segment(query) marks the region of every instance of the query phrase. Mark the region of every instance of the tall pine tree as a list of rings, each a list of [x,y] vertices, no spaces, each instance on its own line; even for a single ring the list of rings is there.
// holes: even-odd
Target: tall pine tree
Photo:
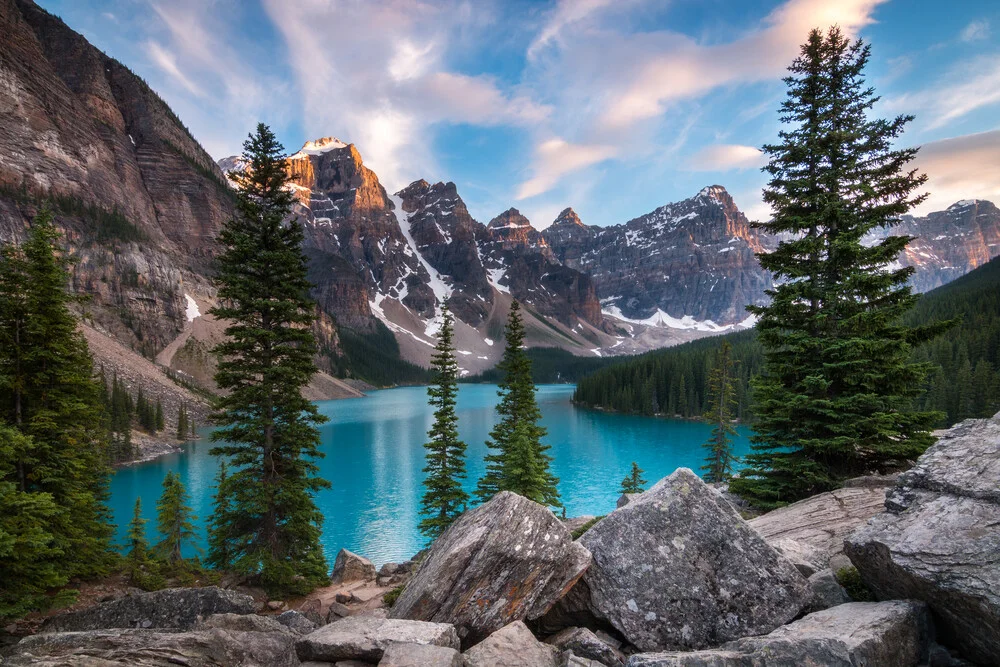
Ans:
[[[770,305],[750,308],[759,318],[756,330],[766,353],[766,372],[755,385],[757,412],[753,454],[746,458],[751,467],[732,483],[732,489],[764,508],[777,506],[836,486],[844,478],[869,471],[887,470],[921,454],[933,440],[929,430],[939,415],[912,410],[911,404],[922,388],[927,366],[909,362],[910,349],[941,331],[939,326],[907,328],[899,320],[916,302],[907,282],[913,270],[894,263],[911,238],[889,235],[873,244],[863,242],[869,233],[888,229],[925,197],[913,194],[926,179],[908,167],[917,150],[892,148],[912,116],[900,116],[890,120],[868,118],[877,98],[862,76],[870,51],[861,41],[852,42],[834,27],[826,35],[814,29],[791,67],[781,120],[790,127],[780,132],[780,143],[764,147],[770,159],[766,169],[771,178],[763,196],[775,214],[762,228],[786,239],[772,252],[759,255],[762,266],[777,278]]]
[[[536,389],[531,376],[531,362],[524,350],[524,329],[519,302],[513,301],[505,331],[505,349],[503,358],[498,367],[503,374],[498,393],[501,399],[496,409],[500,419],[491,431],[487,445],[491,451],[486,457],[486,472],[478,482],[476,495],[483,503],[500,491],[511,490],[548,506],[561,507],[561,502],[557,488],[558,480],[550,471],[551,456],[547,454],[549,447],[541,442],[547,431],[538,424],[541,414],[535,398]]]
[[[43,208],[33,221],[24,246],[7,245],[0,254],[0,419],[30,441],[31,447],[19,447],[0,481],[13,483],[20,493],[38,494],[40,498],[23,501],[48,507],[45,531],[51,534],[50,552],[60,575],[70,578],[105,574],[115,558],[109,547],[112,528],[106,503],[108,479],[108,433],[102,395],[85,339],[77,329],[77,321],[69,308],[74,299],[68,292],[68,261],[58,246],[59,233],[52,224],[52,213]],[[0,557],[0,569],[7,566]]]
[[[183,560],[181,547],[184,542],[192,544],[195,538],[195,534],[193,522],[195,517],[189,504],[189,498],[185,487],[177,472],[171,471],[164,477],[163,490],[157,504],[157,527],[162,539],[157,545],[158,554],[172,567],[176,568],[182,564]]]
[[[429,404],[435,408],[433,426],[428,432],[429,441],[424,445],[426,452],[426,464],[424,471],[427,475],[421,513],[426,517],[418,525],[422,533],[432,539],[438,537],[464,510],[469,498],[460,481],[466,477],[465,458],[466,444],[459,438],[455,408],[458,391],[458,368],[453,345],[453,319],[448,307],[443,306],[443,321],[432,361],[435,383],[428,388]]]
[[[642,478],[643,470],[638,466],[636,462],[632,462],[630,473],[623,479],[620,490],[621,494],[633,494],[642,493],[647,480]]]
[[[713,425],[711,437],[704,445],[709,453],[705,460],[703,479],[707,482],[721,482],[729,479],[732,475],[732,468],[736,460],[732,452],[732,437],[736,435],[736,430],[733,424],[733,416],[737,403],[736,380],[734,369],[735,364],[732,358],[732,345],[727,341],[723,341],[718,351],[714,366],[708,378],[709,409],[703,417]]]
[[[302,247],[303,229],[297,220],[286,221],[294,199],[288,190],[282,148],[267,126],[261,123],[244,144],[245,172],[233,174],[237,184],[237,217],[226,223],[218,239],[224,250],[219,259],[219,305],[211,311],[215,317],[229,321],[226,340],[214,349],[219,359],[215,381],[226,393],[218,400],[212,454],[228,457],[231,470],[223,490],[230,505],[224,522],[213,525],[215,547],[225,544],[232,570],[257,578],[262,586],[275,593],[302,593],[327,580],[327,566],[320,542],[322,516],[314,502],[314,493],[330,485],[318,477],[314,459],[320,457],[318,425],[326,421],[300,392],[316,371],[313,358],[316,347],[311,327],[315,317]]]
[[[230,499],[233,493],[227,488],[228,476],[228,467],[225,461],[221,459],[215,481],[216,489],[213,500],[213,510],[208,520],[208,547],[207,564],[215,568],[225,570],[231,567],[230,541],[226,535],[225,528],[232,520]]]

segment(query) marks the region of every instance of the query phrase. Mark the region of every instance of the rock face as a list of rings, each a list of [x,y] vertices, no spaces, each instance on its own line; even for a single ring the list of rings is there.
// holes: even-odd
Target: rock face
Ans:
[[[465,646],[473,645],[512,621],[538,619],[573,586],[590,563],[590,554],[580,544],[573,542],[568,531],[548,509],[511,492],[502,492],[486,503],[465,513],[434,542],[425,560],[392,609],[391,617],[450,623],[455,625]]]
[[[870,518],[883,510],[886,488],[853,487],[840,489],[816,495],[750,520],[749,524],[773,546],[780,549],[783,540],[792,540],[825,554],[826,561],[842,552],[844,540],[854,530]],[[828,565],[816,562],[821,570]],[[816,557],[809,557],[814,562]]]
[[[229,631],[216,628],[198,631],[170,632],[136,629],[124,629],[50,633],[29,636],[21,641],[4,664],[19,667],[63,667],[69,665],[84,667],[143,667],[177,665],[192,667],[217,667],[231,665],[246,667],[295,667],[300,664],[295,654],[295,634],[278,632],[269,633]]]
[[[379,663],[379,667],[464,667],[463,659],[460,653],[453,648],[431,645],[394,642],[389,645]]]
[[[114,628],[152,628],[191,629],[202,620],[216,614],[251,614],[255,612],[256,604],[251,596],[215,587],[169,589],[126,596],[78,611],[61,614],[50,618],[43,627],[46,632],[81,631]]]
[[[900,476],[896,486],[888,493],[884,511],[848,537],[844,549],[858,569],[865,584],[881,599],[909,598],[926,601],[933,612],[940,642],[958,649],[969,660],[992,665],[1000,654],[1000,477],[1000,414],[988,420],[967,420],[949,431],[919,459],[913,468]]]
[[[342,548],[337,555],[331,575],[331,582],[336,583],[343,583],[357,581],[375,581],[377,573],[375,566],[371,561],[348,550]]]
[[[556,667],[559,653],[554,647],[538,641],[522,621],[516,621],[495,632],[478,644],[464,653],[466,667],[494,667],[502,665],[506,667]]]
[[[812,596],[807,608],[808,612],[819,611],[851,602],[850,596],[837,579],[833,571],[826,569],[812,574],[808,580]]]
[[[572,209],[567,209],[542,233],[557,258],[568,266],[589,273],[593,278],[597,294],[606,312],[626,319],[678,325],[683,318],[689,317],[691,327],[697,322],[732,325],[747,319],[745,305],[764,303],[764,290],[771,286],[769,275],[762,270],[753,253],[764,251],[767,245],[722,186],[715,185],[705,188],[692,198],[666,205],[625,223],[601,228],[584,225]]]
[[[877,603],[851,603],[811,614],[789,625],[781,627],[765,636],[744,638],[715,649],[690,653],[650,653],[632,655],[627,667],[720,667],[795,666],[856,667],[864,665],[884,667],[915,667],[926,658],[931,633],[930,621],[924,604],[905,601]]]
[[[576,657],[597,661],[607,666],[612,667],[624,664],[624,655],[614,647],[606,643],[593,632],[586,628],[568,628],[546,639],[545,642],[562,651],[571,651]]]
[[[295,650],[300,660],[306,661],[311,660],[333,662],[344,660],[358,660],[377,663],[382,657],[387,647],[394,642],[417,644],[428,644],[458,649],[459,641],[454,627],[448,624],[379,618],[375,616],[352,616],[330,624],[300,638],[295,645]]]
[[[592,554],[594,562],[583,578],[590,592],[589,607],[599,617],[607,620],[630,642],[641,650],[690,649],[704,648],[743,636],[768,632],[791,619],[807,604],[810,595],[806,580],[789,561],[772,549],[737,513],[734,508],[690,470],[683,467],[602,520],[579,539]]]

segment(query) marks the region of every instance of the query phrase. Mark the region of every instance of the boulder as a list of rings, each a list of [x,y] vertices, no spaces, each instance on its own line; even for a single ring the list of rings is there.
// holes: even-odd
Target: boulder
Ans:
[[[562,651],[571,651],[576,657],[594,660],[598,661],[609,667],[624,665],[624,655],[619,651],[606,643],[590,630],[586,628],[575,627],[566,629],[546,639],[545,643],[549,644]]]
[[[376,568],[373,563],[367,559],[348,550],[342,548],[337,554],[331,576],[331,582],[335,584],[359,581],[375,581],[377,574]]]
[[[212,628],[203,630],[176,632],[135,629],[111,629],[71,632],[44,633],[27,637],[17,644],[4,664],[16,667],[64,667],[70,665],[85,667],[120,667],[184,665],[188,667],[218,667],[222,665],[239,665],[243,667],[295,667],[300,664],[295,655],[294,635],[287,632],[243,632]]]
[[[559,651],[550,645],[539,642],[522,621],[515,621],[495,632],[468,650],[464,653],[465,667],[558,667]]]
[[[583,527],[588,523],[592,521],[596,518],[594,515],[584,515],[582,516],[574,517],[562,520],[562,523],[571,534],[575,531]]]
[[[926,604],[908,601],[876,602],[856,602],[813,613],[789,625],[781,627],[764,636],[748,637],[728,643],[719,648],[694,652],[636,653],[628,659],[627,667],[725,667],[790,666],[856,667],[869,665],[873,667],[914,667],[926,659],[931,635],[931,626]]]
[[[304,614],[298,611],[292,610],[284,612],[275,618],[276,622],[290,629],[298,634],[307,634],[315,630],[318,624],[311,620]]]
[[[620,508],[625,506],[633,500],[641,495],[640,493],[623,493],[619,498],[616,503],[616,508]]]
[[[561,657],[560,667],[606,667],[604,663],[592,659],[579,657],[571,653],[564,653]]]
[[[750,520],[749,524],[773,546],[783,539],[791,539],[818,549],[826,558],[819,569],[830,567],[829,559],[842,552],[844,539],[860,525],[883,510],[886,489],[882,487],[856,487],[839,489],[810,497]]]
[[[351,613],[349,608],[343,603],[336,601],[330,601],[325,623],[332,623],[343,618],[350,616]]]
[[[826,569],[809,576],[808,582],[812,595],[806,611],[811,613],[851,602],[851,597],[837,579],[832,570]]]
[[[390,617],[451,623],[456,626],[464,646],[470,646],[515,620],[532,620],[540,617],[571,588],[590,564],[590,553],[572,540],[569,532],[547,508],[510,492],[501,492],[485,504],[465,513],[434,542],[426,558],[391,610]]]
[[[463,660],[461,654],[453,648],[433,645],[406,643],[391,643],[386,649],[384,654],[378,665],[382,667],[463,667]]]
[[[294,648],[300,660],[334,661],[359,660],[378,663],[390,643],[397,642],[416,644],[429,644],[459,649],[459,640],[454,628],[451,624],[381,618],[373,616],[352,616],[322,627],[298,639]]]
[[[589,590],[589,608],[596,616],[609,622],[625,639],[643,651],[671,649],[686,650],[704,648],[747,635],[766,633],[794,618],[809,601],[810,592],[805,578],[740,517],[734,508],[690,470],[683,467],[595,525],[578,540],[592,553],[594,562],[582,579]]]
[[[869,589],[880,599],[910,598],[926,601],[933,613],[939,641],[960,651],[970,661],[993,665],[1000,654],[1000,414],[990,419],[969,420],[951,429],[917,461],[912,469],[902,474],[887,496],[885,510],[850,536],[844,547]]]
[[[222,613],[251,614],[256,611],[256,603],[251,596],[215,587],[198,588],[178,588],[132,594],[77,611],[63,613],[50,618],[43,626],[44,632],[82,631],[115,628],[132,628],[155,629],[165,628],[185,630],[190,629],[209,616]]]
[[[786,538],[782,538],[768,543],[793,563],[803,576],[808,577],[815,573],[828,567],[829,563],[829,554],[810,544]]]

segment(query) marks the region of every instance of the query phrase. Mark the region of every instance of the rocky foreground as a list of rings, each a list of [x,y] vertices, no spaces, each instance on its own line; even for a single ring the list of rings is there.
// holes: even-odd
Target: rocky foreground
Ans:
[[[867,478],[746,522],[724,495],[682,468],[641,494],[623,499],[621,506],[574,541],[567,527],[545,508],[508,492],[463,515],[430,549],[419,563],[389,564],[378,570],[362,557],[343,550],[335,563],[331,586],[288,608],[283,602],[262,603],[245,594],[220,588],[176,589],[130,595],[49,619],[40,633],[23,639],[9,652],[5,665],[180,665],[448,667],[674,667],[1000,665],[1000,414],[991,419],[966,421],[950,430],[907,472],[895,479]]]

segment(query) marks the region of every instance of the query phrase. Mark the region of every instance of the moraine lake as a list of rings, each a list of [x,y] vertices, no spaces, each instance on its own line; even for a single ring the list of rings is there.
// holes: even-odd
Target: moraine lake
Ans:
[[[433,421],[424,386],[374,391],[362,398],[319,402],[319,410],[331,420],[322,427],[321,474],[333,487],[318,494],[317,503],[325,518],[322,539],[330,565],[342,546],[369,558],[377,564],[407,560],[426,543],[417,530],[422,486],[426,432]],[[577,407],[571,403],[573,385],[541,385],[537,394],[558,483],[568,516],[608,513],[615,508],[620,483],[634,460],[646,471],[644,477],[652,483],[682,466],[698,470],[706,453],[701,449],[712,428],[701,422],[609,414]],[[202,541],[204,537],[204,518],[210,514],[218,461],[208,454],[211,444],[207,437],[185,446],[184,452],[118,470],[111,479],[111,504],[121,543],[137,496],[141,498],[149,539],[155,541],[155,506],[166,472],[177,471],[188,489]],[[471,492],[484,467],[485,440],[495,420],[496,385],[461,385],[458,404],[461,435],[468,445],[466,489]],[[741,428],[733,447],[739,457],[749,451],[748,430]]]

